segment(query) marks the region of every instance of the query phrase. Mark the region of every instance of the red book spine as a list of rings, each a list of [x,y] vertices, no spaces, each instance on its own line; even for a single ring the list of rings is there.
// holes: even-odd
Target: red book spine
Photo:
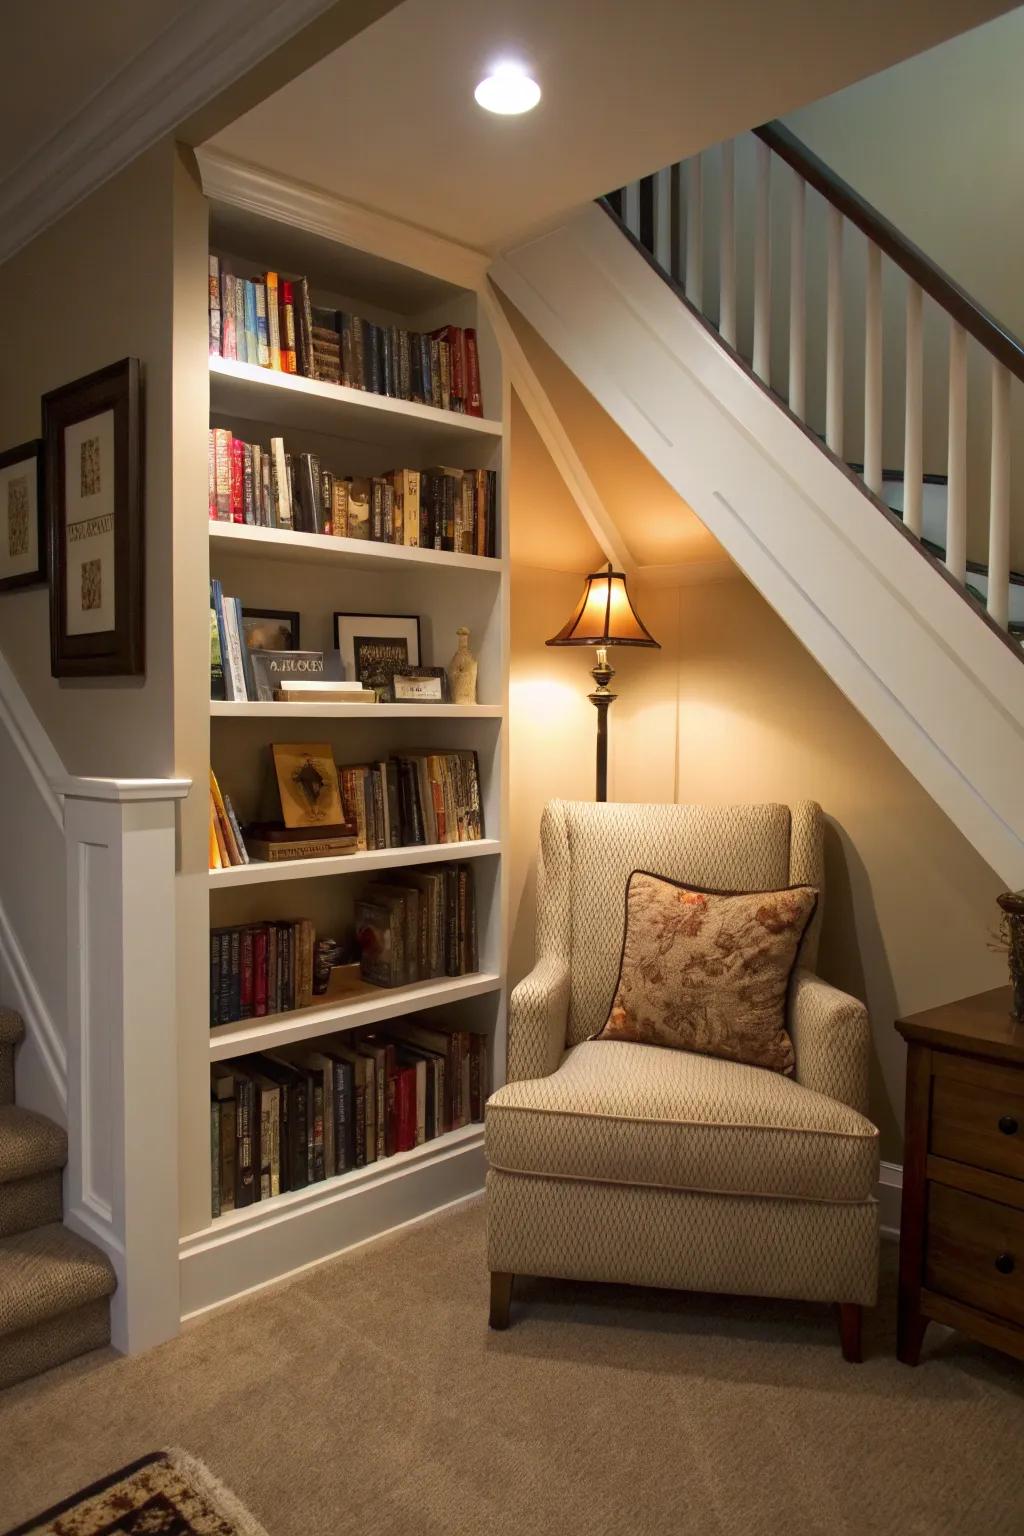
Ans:
[[[239,439],[232,439],[231,446],[231,520],[237,523],[244,523],[244,442]]]
[[[241,935],[240,980],[240,1018],[245,1019],[253,1016],[253,982],[254,974],[253,933],[251,929],[245,928]]]
[[[465,398],[465,407],[467,414],[479,417],[483,416],[477,337],[475,328],[466,328],[464,333],[465,343],[466,378],[467,394]]]
[[[465,409],[466,391],[465,341],[463,328],[451,326],[447,328],[451,357],[451,392],[458,400],[460,409]]]
[[[397,1129],[395,1149],[400,1152],[410,1150],[416,1145],[416,1110],[415,1093],[416,1073],[414,1067],[408,1067],[399,1071],[396,1080],[396,1107]]]
[[[253,972],[254,976],[253,997],[253,1016],[260,1017],[267,1015],[268,983],[267,963],[268,959],[268,933],[266,928],[260,928],[255,932],[253,944]]]
[[[281,279],[279,283],[279,319],[281,367],[284,372],[297,373],[297,365],[293,282]]]

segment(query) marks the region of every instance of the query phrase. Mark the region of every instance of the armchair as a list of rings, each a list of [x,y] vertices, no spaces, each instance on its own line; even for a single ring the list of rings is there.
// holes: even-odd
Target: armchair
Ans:
[[[618,971],[628,873],[640,867],[711,890],[763,890],[810,883],[823,893],[822,816],[817,804],[728,806],[616,805],[553,801],[543,815],[538,876],[537,963],[510,997],[508,1080],[487,1102],[486,1131],[491,1327],[507,1327],[514,1275],[523,1274],[821,1301],[838,1304],[844,1358],[859,1361],[862,1307],[876,1301],[878,1132],[866,1117],[869,1028],[865,1007],[814,976],[823,900],[804,936],[790,989],[787,1021],[797,1059],[793,1077],[697,1054],[592,1037],[604,1024]]]

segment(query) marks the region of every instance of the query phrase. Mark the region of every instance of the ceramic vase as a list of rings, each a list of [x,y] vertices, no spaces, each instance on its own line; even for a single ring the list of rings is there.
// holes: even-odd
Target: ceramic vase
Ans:
[[[469,649],[469,629],[461,625],[456,632],[458,639],[457,649],[448,666],[447,671],[449,682],[451,702],[457,705],[476,704],[476,691],[478,663],[476,658]]]

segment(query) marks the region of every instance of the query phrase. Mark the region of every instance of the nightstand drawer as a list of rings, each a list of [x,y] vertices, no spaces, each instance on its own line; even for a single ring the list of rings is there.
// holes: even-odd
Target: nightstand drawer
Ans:
[[[929,1183],[925,1258],[925,1284],[929,1289],[1000,1318],[1024,1325],[1024,1212],[936,1183]]]
[[[970,1079],[957,1075],[937,1074],[934,1081],[931,1123],[930,1150],[936,1155],[984,1169],[1024,1179],[1024,1096],[1021,1092],[1021,1074],[974,1066]],[[1004,1080],[1012,1085],[1013,1091],[1003,1085]]]

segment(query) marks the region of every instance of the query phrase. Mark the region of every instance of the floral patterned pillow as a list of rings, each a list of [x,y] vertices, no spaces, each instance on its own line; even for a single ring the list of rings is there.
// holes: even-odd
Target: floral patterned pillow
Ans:
[[[736,894],[703,891],[642,871],[633,871],[627,884],[625,929],[618,982],[608,1019],[596,1039],[619,1039],[703,1053],[788,1074],[794,1070],[794,1049],[784,1024],[788,985],[801,941],[816,906],[819,892],[803,885],[779,891]]]

